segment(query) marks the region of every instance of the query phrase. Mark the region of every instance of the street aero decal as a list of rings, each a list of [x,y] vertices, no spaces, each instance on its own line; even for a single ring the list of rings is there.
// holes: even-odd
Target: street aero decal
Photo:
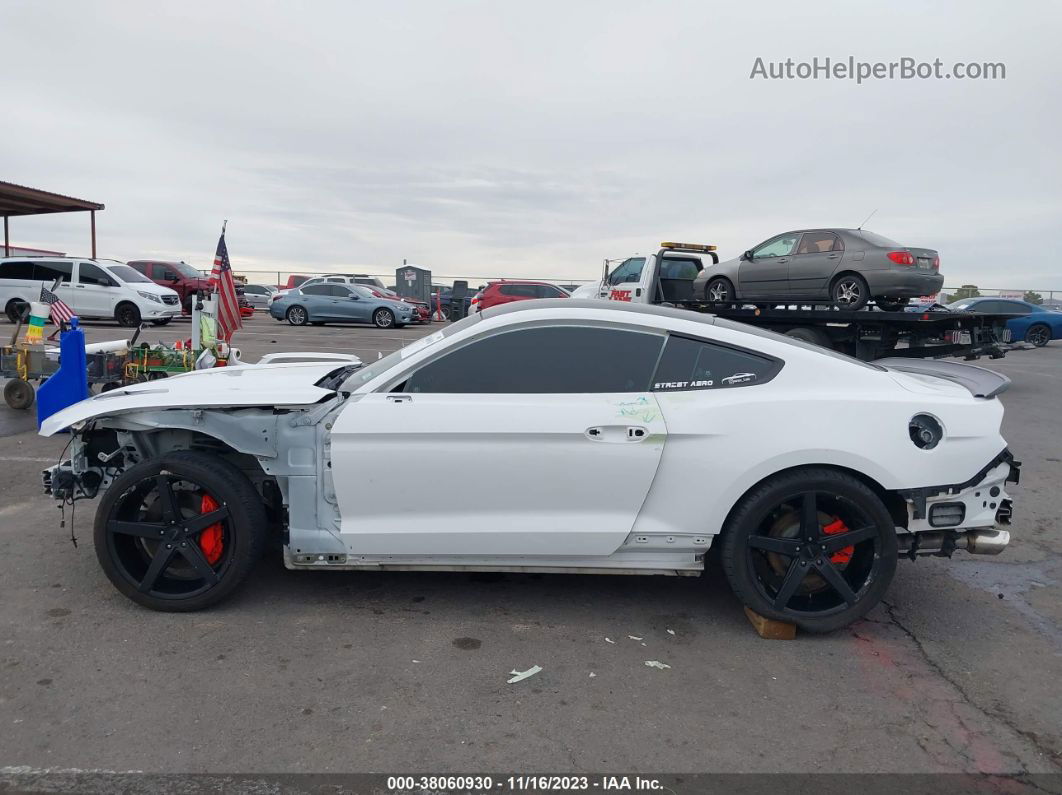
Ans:
[[[631,302],[631,290],[625,290],[613,289],[610,293],[609,299],[611,300]]]
[[[742,372],[719,379],[717,383],[716,379],[704,379],[687,381],[659,382],[654,383],[653,391],[669,391],[699,389],[705,389],[739,385],[752,382],[757,378],[755,373]]]

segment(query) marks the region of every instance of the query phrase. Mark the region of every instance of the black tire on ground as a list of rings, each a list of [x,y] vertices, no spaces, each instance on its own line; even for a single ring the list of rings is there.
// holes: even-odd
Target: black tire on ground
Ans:
[[[29,304],[18,299],[11,299],[5,307],[5,313],[8,319],[12,324],[17,323],[29,307]]]
[[[735,296],[735,291],[733,285],[730,280],[724,277],[715,277],[708,281],[705,290],[705,300],[714,303],[726,303],[734,300]]]
[[[165,326],[171,322],[172,318],[166,317],[168,318],[164,318],[156,320],[152,320],[151,323],[154,326]]]
[[[725,573],[736,596],[754,611],[768,618],[789,622],[811,632],[832,632],[858,619],[879,602],[891,582],[897,562],[897,540],[893,519],[884,504],[868,486],[850,474],[829,468],[809,467],[784,472],[766,479],[743,496],[729,516],[723,532],[721,557]]]
[[[875,303],[879,309],[883,311],[892,312],[903,311],[909,302],[909,299],[901,299],[875,298]]]
[[[26,381],[18,378],[9,380],[5,385],[4,390],[4,397],[5,401],[10,408],[18,410],[24,410],[30,408],[35,401],[35,391],[32,385]]]
[[[231,464],[214,456],[194,451],[178,451],[139,463],[117,477],[104,495],[95,518],[94,539],[98,561],[111,582],[121,593],[142,606],[165,612],[187,612],[206,608],[227,598],[241,585],[260,555],[265,542],[267,519],[262,499],[246,476]],[[204,503],[218,506],[203,512]],[[210,547],[205,539],[209,533],[213,536]]]
[[[847,273],[837,277],[831,286],[830,294],[833,305],[840,309],[851,310],[862,309],[867,303],[870,297],[866,281],[860,275],[853,273]]]
[[[833,349],[833,344],[828,334],[819,328],[800,327],[788,329],[784,334],[789,337],[823,347],[829,349]]]
[[[394,313],[390,310],[385,308],[381,308],[374,311],[372,318],[374,325],[380,328],[392,328],[395,324],[395,318]]]
[[[448,322],[451,318],[451,308],[446,306],[440,306],[440,313],[444,321]]]
[[[1052,335],[1050,327],[1045,324],[1037,324],[1031,326],[1026,332],[1024,341],[1037,347],[1041,347],[1046,346],[1051,339]]]
[[[122,302],[115,308],[115,319],[122,327],[138,327],[141,323],[141,314],[139,309],[135,304],[128,302]]]
[[[296,305],[289,308],[285,314],[288,324],[295,326],[302,326],[307,324],[309,318],[307,310],[303,306]]]

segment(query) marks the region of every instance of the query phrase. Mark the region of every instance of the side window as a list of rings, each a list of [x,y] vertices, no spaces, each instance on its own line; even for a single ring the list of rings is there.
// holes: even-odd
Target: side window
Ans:
[[[639,281],[645,262],[645,257],[629,258],[615,268],[609,276],[608,280],[608,284],[613,285],[623,283]]]
[[[472,342],[421,367],[406,382],[403,391],[414,393],[546,394],[569,393],[619,393],[648,391],[652,372],[664,341],[661,335],[619,329],[588,326],[544,326],[518,329],[497,334]]]
[[[0,264],[0,280],[14,279],[31,280],[34,278],[34,265],[32,261],[11,261]]]
[[[313,285],[305,286],[300,289],[302,294],[316,296],[331,296],[331,285],[319,284],[315,284]]]
[[[330,277],[325,280],[326,282],[333,283],[345,283],[346,279],[343,277]]]
[[[792,252],[800,235],[798,234],[782,235],[761,245],[753,250],[753,259],[760,259],[770,257],[786,256]]]
[[[163,266],[156,266],[155,269],[156,277],[166,281],[178,281],[178,276],[176,272],[170,268]]]
[[[770,380],[781,369],[782,363],[775,359],[713,343],[672,335],[668,339],[653,378],[653,391],[670,391],[724,388],[762,383]]]
[[[536,295],[540,298],[554,298],[561,297],[565,294],[556,287],[549,285],[538,285],[536,288]]]
[[[140,273],[146,276],[150,275],[149,274],[148,270],[149,268],[149,264],[142,262],[129,262],[128,265],[133,268]]]
[[[61,279],[62,282],[69,283],[71,279],[72,267],[72,263],[68,261],[36,261],[34,271],[34,279],[54,283],[56,279]]]
[[[328,285],[329,294],[335,297],[345,299],[350,297],[353,293],[351,289],[345,286],[332,284],[334,285]]]
[[[265,295],[265,290],[261,286],[255,285],[245,285],[244,288],[245,293],[256,295]]]
[[[99,267],[91,263],[85,262],[80,262],[78,268],[78,279],[79,283],[85,285],[108,286],[115,286],[115,282]]]
[[[1000,301],[995,303],[1000,307],[996,311],[1012,314],[1031,314],[1032,309],[1024,303],[1008,301]]]
[[[802,235],[801,241],[796,253],[799,254],[812,254],[827,253],[833,251],[843,251],[843,246],[839,237],[829,232],[818,231],[816,232],[807,232]]]
[[[662,259],[660,276],[662,279],[695,280],[701,269],[696,261],[690,259],[680,258],[670,258],[666,257]]]
[[[499,292],[504,295],[528,298],[535,298],[539,297],[538,286],[534,285],[514,284],[501,285]]]

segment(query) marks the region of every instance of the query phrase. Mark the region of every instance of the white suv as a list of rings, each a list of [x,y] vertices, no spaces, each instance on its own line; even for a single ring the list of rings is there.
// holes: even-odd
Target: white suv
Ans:
[[[42,286],[51,289],[56,280],[61,280],[56,293],[80,318],[99,318],[114,319],[124,326],[136,327],[144,320],[160,326],[181,314],[179,296],[174,290],[157,284],[128,265],[114,260],[38,257],[0,258],[0,305],[10,321],[16,322],[30,301],[39,301]]]

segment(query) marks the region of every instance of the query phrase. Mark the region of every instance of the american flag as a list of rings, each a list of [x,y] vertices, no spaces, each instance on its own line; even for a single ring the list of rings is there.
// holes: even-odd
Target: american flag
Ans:
[[[236,329],[242,328],[242,324],[235,285],[230,265],[225,238],[224,226],[219,240],[210,278],[211,286],[215,289],[217,297],[217,338],[229,342]]]
[[[51,321],[54,325],[59,326],[63,323],[69,323],[74,314],[68,305],[64,302],[53,292],[46,287],[42,285],[39,301],[49,305],[49,316]]]

